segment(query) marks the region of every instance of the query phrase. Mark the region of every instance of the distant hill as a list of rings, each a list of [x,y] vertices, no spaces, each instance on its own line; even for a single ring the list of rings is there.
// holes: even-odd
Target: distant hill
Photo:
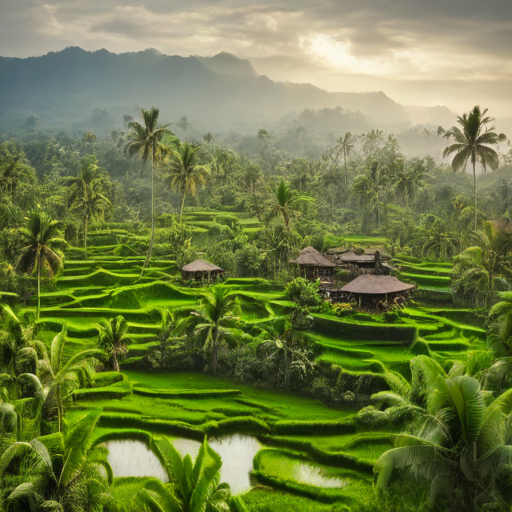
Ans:
[[[437,106],[433,107],[411,106],[405,106],[406,112],[410,115],[411,119],[414,124],[428,124],[436,127],[441,126],[446,129],[450,128],[456,123],[457,115],[451,111],[447,106]]]
[[[258,76],[256,71],[252,66],[249,60],[245,59],[241,59],[227,52],[222,52],[212,57],[204,57],[196,56],[196,58],[211,70],[218,74],[246,77],[250,77],[254,78]]]
[[[337,107],[354,113],[360,126],[361,117],[365,118],[368,127],[388,128],[402,126],[410,122],[410,116],[403,107],[381,92],[357,93],[331,93],[309,84],[275,82],[264,76],[258,76],[250,62],[224,52],[212,57],[185,57],[164,55],[153,49],[134,53],[114,54],[104,49],[90,53],[78,47],[69,47],[59,52],[51,52],[44,56],[21,59],[0,57],[0,131],[6,131],[11,119],[38,116],[45,125],[70,126],[77,123],[96,122],[98,131],[121,124],[123,114],[136,115],[138,107],[158,106],[161,110],[161,119],[166,122],[177,121],[182,115],[206,130],[253,130],[279,120],[282,115],[297,114],[305,109],[333,109]],[[94,109],[104,109],[103,115],[92,116]]]

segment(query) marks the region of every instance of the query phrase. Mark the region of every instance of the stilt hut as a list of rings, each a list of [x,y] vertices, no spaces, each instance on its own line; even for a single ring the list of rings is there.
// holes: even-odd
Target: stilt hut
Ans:
[[[318,278],[324,279],[333,278],[335,271],[337,265],[311,246],[301,250],[299,257],[291,262],[292,263],[298,265],[300,270],[300,275],[310,280],[314,280]]]
[[[415,285],[401,282],[395,276],[387,276],[366,274],[358,277],[339,290],[343,294],[354,299],[362,306],[367,306],[386,309],[388,306],[397,305],[399,306],[404,304],[410,291],[415,288]]]
[[[224,270],[217,266],[205,260],[198,259],[182,267],[182,278],[185,280],[192,280],[197,281],[206,280],[210,281],[215,280],[224,273]]]

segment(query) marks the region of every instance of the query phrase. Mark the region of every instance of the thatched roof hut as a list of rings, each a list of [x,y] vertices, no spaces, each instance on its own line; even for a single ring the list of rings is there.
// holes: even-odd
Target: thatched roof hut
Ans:
[[[205,260],[201,259],[198,259],[182,267],[182,275],[183,279],[191,280],[216,279],[220,275],[224,273],[223,269]]]
[[[415,285],[401,282],[395,276],[385,276],[365,274],[358,277],[343,287],[339,292],[348,293],[357,296],[378,296],[393,297],[410,291],[415,288]]]
[[[315,279],[322,276],[325,277],[333,275],[337,265],[311,246],[309,246],[301,251],[299,257],[291,262],[298,265],[302,274],[307,278],[311,278]]]

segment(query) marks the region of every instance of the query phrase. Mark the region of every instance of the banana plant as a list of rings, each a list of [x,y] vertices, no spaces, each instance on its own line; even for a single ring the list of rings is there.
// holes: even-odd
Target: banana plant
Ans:
[[[230,486],[225,483],[220,483],[220,471],[222,464],[220,456],[209,446],[206,438],[201,446],[194,464],[190,455],[186,455],[183,459],[170,442],[164,437],[156,442],[155,447],[164,463],[171,483],[161,485],[152,483],[138,493],[138,501],[146,512],[248,512],[241,498],[231,496]]]
[[[67,333],[67,326],[64,324],[60,333],[55,336],[51,345],[50,354],[48,354],[43,344],[39,345],[42,357],[39,361],[39,367],[40,379],[44,386],[48,387],[48,395],[47,400],[53,399],[56,403],[58,420],[58,431],[61,432],[63,427],[64,405],[66,399],[70,397],[72,392],[78,385],[83,384],[88,379],[89,375],[85,362],[87,359],[104,357],[104,352],[99,349],[87,349],[75,354],[66,361],[64,355],[64,350]]]
[[[96,410],[83,416],[67,434],[57,433],[52,435],[34,439],[29,442],[17,442],[10,445],[0,457],[0,486],[5,492],[0,495],[0,510],[25,510],[30,511],[49,510],[53,511],[76,510],[83,510],[94,502],[95,505],[112,500],[109,490],[113,480],[113,472],[107,460],[108,451],[105,447],[93,446],[92,434],[102,411]],[[22,460],[21,464],[11,464],[13,459]],[[100,506],[94,510],[103,510]],[[93,494],[95,499],[90,501]]]

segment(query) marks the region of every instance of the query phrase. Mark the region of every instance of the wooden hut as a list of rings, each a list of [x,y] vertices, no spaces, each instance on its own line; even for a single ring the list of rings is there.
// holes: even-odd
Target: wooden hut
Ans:
[[[360,305],[364,305],[376,307],[396,304],[400,305],[404,303],[409,292],[416,287],[415,285],[401,282],[395,276],[388,276],[365,274],[358,277],[340,289],[339,291],[349,297],[356,299]]]
[[[319,278],[330,278],[334,276],[336,264],[330,260],[311,246],[301,250],[299,257],[291,262],[298,265],[300,270],[300,275],[308,279],[313,280]]]
[[[206,280],[216,280],[220,275],[224,273],[224,270],[217,266],[205,260],[198,259],[186,265],[182,269],[182,278],[185,280],[193,280],[197,281]]]

